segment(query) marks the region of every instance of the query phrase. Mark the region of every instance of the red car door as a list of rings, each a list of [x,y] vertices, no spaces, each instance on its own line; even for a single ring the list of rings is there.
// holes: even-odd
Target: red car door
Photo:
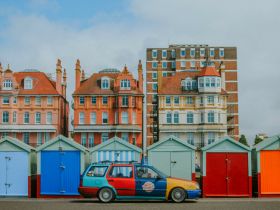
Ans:
[[[116,191],[118,196],[135,196],[135,182],[133,166],[131,165],[112,165],[109,170],[109,172],[106,177],[109,184],[113,187],[114,187]]]

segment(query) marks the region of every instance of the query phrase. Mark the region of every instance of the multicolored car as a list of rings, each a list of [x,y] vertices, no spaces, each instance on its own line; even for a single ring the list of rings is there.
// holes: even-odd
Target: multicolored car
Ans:
[[[83,197],[90,198],[97,198],[102,202],[110,202],[116,199],[126,199],[124,200],[133,199],[167,200],[171,200],[175,202],[182,202],[186,199],[196,199],[200,197],[201,193],[200,187],[197,182],[167,176],[152,166],[138,163],[103,162],[92,164],[87,168],[81,177],[81,180],[79,188],[79,192]]]

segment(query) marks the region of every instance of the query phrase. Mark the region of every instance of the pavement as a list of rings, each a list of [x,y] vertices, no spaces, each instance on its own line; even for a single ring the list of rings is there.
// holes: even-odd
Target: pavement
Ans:
[[[147,210],[145,209],[154,210],[177,210],[181,209],[188,210],[223,210],[221,209],[231,210],[280,210],[280,198],[260,198],[262,199],[254,198],[249,198],[251,199],[243,198],[223,198],[217,199],[217,198],[193,200],[187,200],[183,203],[179,204],[161,201],[117,201],[107,204],[100,203],[96,200],[88,199],[38,199],[16,198],[0,198],[0,210],[100,210]]]

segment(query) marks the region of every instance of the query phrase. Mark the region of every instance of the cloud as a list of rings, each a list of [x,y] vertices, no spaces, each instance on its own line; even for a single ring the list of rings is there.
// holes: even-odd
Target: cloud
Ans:
[[[278,62],[280,44],[279,40],[280,34],[280,17],[277,11],[280,5],[277,0],[265,1],[227,1],[221,0],[205,1],[201,0],[191,1],[179,0],[175,1],[163,0],[131,0],[126,6],[130,16],[124,15],[119,11],[105,14],[100,13],[88,17],[88,24],[80,28],[78,20],[62,21],[58,19],[50,18],[45,14],[19,12],[12,14],[2,13],[8,20],[6,26],[0,30],[0,61],[6,65],[10,63],[13,69],[17,71],[26,68],[36,68],[48,72],[55,72],[56,59],[60,57],[68,72],[69,82],[68,97],[71,101],[70,94],[73,90],[74,69],[75,59],[80,58],[82,67],[88,76],[102,68],[115,67],[120,69],[126,64],[135,74],[138,59],[145,59],[146,47],[166,47],[171,43],[200,44],[238,46],[239,93],[240,113],[240,130],[251,139],[259,132],[265,132],[271,135],[279,132],[280,118],[279,95],[280,89],[279,82],[280,74]],[[52,1],[58,13],[63,11],[59,3]],[[47,0],[38,5],[33,5],[34,9],[48,3]]]

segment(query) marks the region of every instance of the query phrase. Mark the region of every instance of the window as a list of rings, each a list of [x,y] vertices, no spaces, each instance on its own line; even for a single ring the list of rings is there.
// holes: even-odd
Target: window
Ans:
[[[80,105],[84,105],[85,101],[85,97],[84,96],[80,96],[79,99],[79,103]]]
[[[102,142],[104,142],[108,140],[109,138],[109,137],[108,133],[103,133],[102,132],[101,137]]]
[[[4,79],[3,86],[3,90],[12,90],[12,80],[8,79],[6,79],[5,81]]]
[[[187,90],[191,90],[192,88],[191,80],[187,80],[189,81],[186,81],[186,86]]]
[[[122,124],[128,124],[128,112],[122,112],[121,116],[122,122]]]
[[[209,132],[208,135],[208,144],[210,144],[214,142],[215,140],[215,133],[211,132]]]
[[[33,78],[27,77],[24,79],[24,89],[32,89],[33,88],[32,79]]]
[[[162,50],[162,58],[166,58],[167,56],[167,50]]]
[[[91,114],[90,112],[90,124],[96,124],[96,112],[92,112]]]
[[[221,79],[219,78],[217,78],[217,87],[220,87],[221,85]]]
[[[187,56],[186,55],[186,53],[185,48],[181,48],[180,52],[180,56],[183,57]]]
[[[211,81],[211,87],[215,87],[215,78],[212,78]]]
[[[204,99],[202,95],[200,98],[200,105],[203,105],[204,103]]]
[[[136,116],[136,112],[134,112],[136,111],[132,112],[132,124],[136,124],[136,120],[137,120]]]
[[[192,80],[192,88],[193,90],[197,89],[197,81],[196,80]]]
[[[167,68],[167,63],[168,62],[164,61],[162,63],[162,68],[165,69]]]
[[[191,61],[190,63],[190,67],[193,68],[197,67],[196,66],[196,62],[195,61]]]
[[[152,72],[152,79],[157,79],[157,72]]]
[[[84,120],[85,122],[85,117],[84,112],[80,112],[79,115],[79,124],[84,124],[85,123]]]
[[[219,111],[218,116],[218,123],[221,123],[221,113]]]
[[[101,81],[101,88],[104,89],[109,89],[109,79],[107,78],[102,78]]]
[[[199,86],[200,88],[204,87],[204,82],[203,78],[200,78],[199,81]]]
[[[158,86],[156,85],[158,84],[154,83],[152,84],[152,88],[155,92],[156,91]]]
[[[207,99],[208,104],[214,104],[214,96],[208,96]]]
[[[214,112],[212,111],[211,110],[208,114],[208,123],[214,123],[215,121],[214,116]]]
[[[195,48],[191,48],[190,51],[190,55],[191,57],[195,57]]]
[[[102,104],[104,105],[108,104],[108,96],[103,96],[102,99]]]
[[[200,67],[205,67],[206,66],[206,62],[204,61],[200,61]]]
[[[126,79],[122,80],[121,81],[121,89],[130,89],[130,80]]]
[[[166,105],[171,105],[171,97],[169,96],[167,96],[165,97],[166,101]]]
[[[85,148],[87,145],[87,134],[86,133],[82,133],[81,136],[81,143]]]
[[[187,142],[192,145],[194,145],[194,133],[187,133]]]
[[[194,119],[194,117],[192,112],[188,112],[187,115],[187,122],[188,124],[192,124],[194,121],[193,117]]]
[[[47,112],[47,116],[46,123],[48,124],[52,124],[52,112]]]
[[[129,141],[129,137],[128,133],[122,133],[121,136],[122,139],[128,142]]]
[[[152,96],[153,102],[157,101],[157,95],[155,94]]]
[[[202,123],[204,123],[204,113],[202,113],[200,114],[201,122]]]
[[[129,103],[129,99],[128,96],[122,96],[122,106],[127,107],[128,107]]]
[[[181,61],[180,64],[181,64],[181,68],[185,68],[186,66],[186,61]]]
[[[157,58],[157,50],[152,50],[152,58]]]
[[[35,122],[36,124],[40,124],[41,122],[41,113],[40,112],[36,112],[35,115]]]
[[[37,144],[38,146],[43,144],[42,133],[38,132],[37,135]]]
[[[155,61],[153,62],[152,63],[152,68],[157,68],[157,62]]]
[[[30,103],[30,98],[31,97],[27,96],[24,98],[24,101],[25,105],[29,105]]]
[[[176,112],[174,114],[174,123],[178,124],[179,122],[179,114],[180,113]]]
[[[214,57],[215,53],[214,48],[210,48],[210,53],[209,51],[210,57]]]
[[[220,57],[224,57],[224,48],[220,48],[219,51],[219,55]]]
[[[53,103],[53,97],[52,96],[48,96],[47,99],[47,105],[52,105]]]
[[[4,111],[3,113],[2,111],[2,122],[5,123],[9,123],[9,112],[8,111]]]
[[[174,103],[175,105],[179,105],[180,101],[180,100],[179,96],[174,96]]]
[[[9,104],[9,97],[5,96],[3,96],[2,101],[3,104]]]
[[[13,123],[17,123],[17,112],[15,110],[13,113]]]
[[[171,57],[174,58],[176,57],[176,52],[173,48],[171,52]]]
[[[97,100],[96,96],[92,96],[91,98],[91,102],[94,106],[95,105]]]
[[[208,78],[206,78],[206,87],[210,87],[210,79]]]
[[[131,178],[133,177],[133,173],[132,168],[131,166],[113,166],[111,170],[110,169],[109,177],[116,178]]]
[[[41,97],[40,96],[36,96],[35,99],[35,105],[41,105]]]
[[[24,134],[23,132],[23,141],[24,143],[29,144],[29,140],[30,136],[29,133],[25,132]]]
[[[134,132],[132,135],[132,144],[135,145],[136,145],[136,134]]]
[[[108,122],[108,113],[106,112],[102,112],[102,122],[103,124],[107,124]]]
[[[115,124],[118,124],[118,112],[116,110],[115,115]]]
[[[94,145],[94,133],[89,133],[88,138],[89,144],[89,148],[93,147]]]
[[[186,99],[186,103],[189,104],[193,104],[193,97],[191,96],[187,96]]]
[[[49,141],[50,139],[50,133],[46,132],[44,136],[45,142]]]
[[[174,61],[172,61],[171,66],[171,68],[175,69],[176,67],[176,62]]]
[[[13,103],[16,104],[17,104],[17,97],[14,97],[13,99]]]
[[[30,120],[30,117],[29,112],[25,112],[24,115],[24,122],[25,124],[29,124]]]
[[[162,72],[162,76],[165,77],[167,77],[167,72]]]
[[[136,169],[136,174],[137,178],[146,179],[156,179],[163,176],[165,175],[162,175],[156,172],[151,168],[146,166],[137,166]]]
[[[205,48],[200,48],[200,56],[203,57],[205,56]]]
[[[88,171],[86,175],[90,177],[104,177],[104,176],[106,172],[108,167],[106,166],[92,166]]]
[[[135,96],[132,96],[132,107],[135,107],[136,105],[136,100]]]
[[[172,123],[172,114],[170,112],[166,114],[166,121],[168,124]]]

